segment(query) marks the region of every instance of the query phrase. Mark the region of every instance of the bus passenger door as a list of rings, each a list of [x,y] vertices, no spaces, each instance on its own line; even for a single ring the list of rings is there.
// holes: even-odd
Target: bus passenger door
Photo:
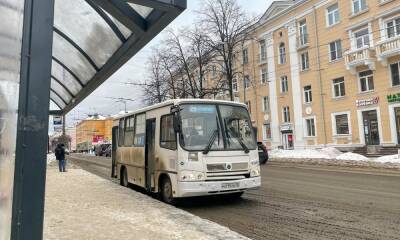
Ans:
[[[111,177],[114,178],[116,177],[116,156],[117,158],[116,154],[118,141],[118,127],[113,127],[112,130],[112,150],[111,154],[112,158]]]
[[[145,157],[145,170],[146,186],[147,191],[151,191],[152,176],[154,176],[155,162],[155,137],[156,119],[148,119],[146,122],[146,136]]]

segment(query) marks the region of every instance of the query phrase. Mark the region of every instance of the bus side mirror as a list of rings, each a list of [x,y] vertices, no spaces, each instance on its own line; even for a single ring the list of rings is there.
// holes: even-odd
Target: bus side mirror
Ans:
[[[179,117],[178,118],[177,114],[174,114],[173,121],[173,125],[175,132],[180,133],[181,131],[181,127]]]

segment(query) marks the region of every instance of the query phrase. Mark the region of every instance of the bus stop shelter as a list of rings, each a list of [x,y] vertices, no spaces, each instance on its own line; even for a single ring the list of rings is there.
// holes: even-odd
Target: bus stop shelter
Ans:
[[[180,14],[186,7],[186,0],[0,0],[0,240],[13,239],[42,239],[46,169],[46,156],[49,114],[65,115],[84,99],[132,57]],[[51,101],[60,109],[53,111],[48,110]]]

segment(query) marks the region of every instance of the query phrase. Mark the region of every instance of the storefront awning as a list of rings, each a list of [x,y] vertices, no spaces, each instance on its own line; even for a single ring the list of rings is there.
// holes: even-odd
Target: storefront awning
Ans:
[[[50,99],[59,107],[58,113],[65,114],[71,110],[124,64],[180,14],[186,7],[186,0],[59,0],[55,0],[51,81]]]

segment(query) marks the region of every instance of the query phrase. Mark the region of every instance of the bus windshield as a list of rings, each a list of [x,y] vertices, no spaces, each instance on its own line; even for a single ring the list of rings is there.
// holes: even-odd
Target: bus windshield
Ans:
[[[242,150],[255,149],[256,145],[249,115],[247,111],[244,107],[230,105],[214,104],[183,104],[181,107],[180,115],[182,123],[182,134],[181,143],[184,148],[190,151],[200,151],[205,150],[209,145],[209,150],[223,150],[225,145],[227,150]]]

